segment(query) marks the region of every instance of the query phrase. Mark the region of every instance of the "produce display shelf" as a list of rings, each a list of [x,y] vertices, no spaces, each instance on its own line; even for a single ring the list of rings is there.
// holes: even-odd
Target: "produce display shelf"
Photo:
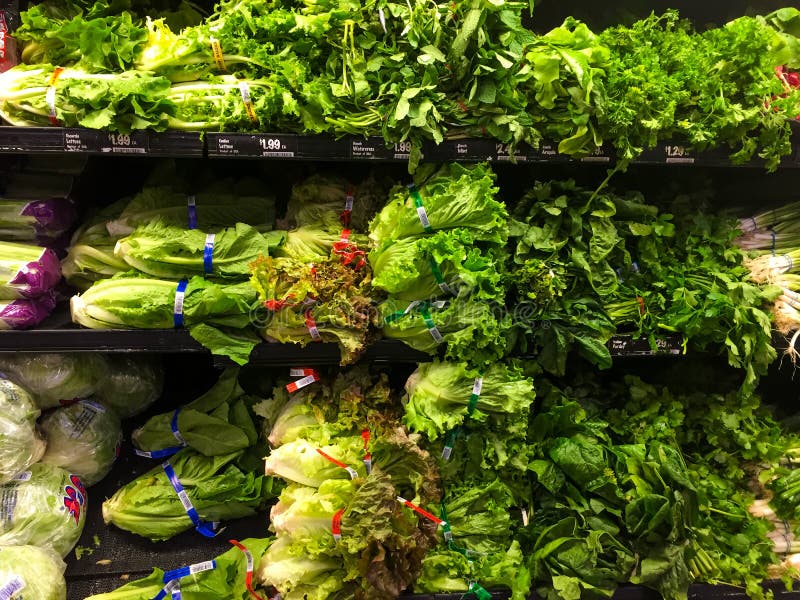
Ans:
[[[170,132],[161,133],[144,131],[138,131],[131,134],[121,134],[82,128],[72,128],[20,127],[0,126],[0,153],[31,153],[35,154],[66,153],[93,154],[124,156],[182,157],[199,158],[205,155],[205,143],[200,133]]]
[[[183,329],[87,329],[70,323],[67,313],[57,312],[36,329],[0,331],[0,353],[21,352],[93,352],[200,353],[208,352]],[[261,366],[333,365],[340,363],[340,350],[334,343],[312,343],[303,347],[297,344],[265,343],[257,345],[250,357],[249,364]],[[658,339],[655,352],[647,340],[623,335],[613,336],[607,345],[613,357],[640,357],[660,355],[683,355],[682,341],[679,335]],[[413,349],[398,340],[380,339],[370,343],[361,358],[367,362],[392,364],[426,362],[432,360],[430,355]],[[226,358],[215,357],[216,365],[222,367],[234,364]]]
[[[339,138],[279,133],[208,133],[168,131],[162,133],[143,131],[125,134],[78,128],[0,126],[0,153],[77,153],[94,155],[167,157],[256,158],[315,161],[409,161],[412,143],[402,142],[387,146],[383,138],[350,136]],[[584,158],[574,159],[558,153],[556,142],[544,142],[536,149],[521,143],[512,153],[508,145],[490,138],[445,139],[442,143],[424,142],[422,149],[423,160],[432,161],[541,163],[580,163],[613,164],[617,161],[612,148],[603,148]],[[653,148],[645,151],[632,163],[648,165],[686,165],[724,167],[733,167],[725,148],[693,153],[683,145],[672,142],[660,142]],[[793,153],[780,164],[785,168],[800,167],[800,137],[793,144]],[[763,161],[755,160],[742,166],[763,167]]]

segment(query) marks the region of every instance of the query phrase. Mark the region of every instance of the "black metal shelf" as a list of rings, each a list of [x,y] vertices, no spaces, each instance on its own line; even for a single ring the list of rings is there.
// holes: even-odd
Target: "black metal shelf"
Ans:
[[[328,136],[310,136],[280,133],[206,133],[170,131],[161,133],[145,131],[123,134],[79,128],[13,127],[0,125],[0,153],[77,153],[93,155],[211,158],[265,158],[283,160],[324,161],[407,162],[411,151],[410,141],[387,146],[383,138],[347,136],[338,139]],[[612,148],[602,148],[590,156],[576,160],[558,153],[556,143],[545,142],[535,149],[521,143],[512,154],[508,145],[491,139],[466,138],[445,140],[441,143],[425,142],[422,148],[423,161],[514,162],[520,164],[565,163],[614,164],[616,159]],[[647,165],[684,165],[730,167],[732,163],[724,149],[693,153],[684,146],[673,142],[661,142],[645,152],[632,163]],[[782,168],[800,167],[800,138],[793,145],[793,153],[782,162]],[[763,161],[755,160],[743,166],[763,167]]]

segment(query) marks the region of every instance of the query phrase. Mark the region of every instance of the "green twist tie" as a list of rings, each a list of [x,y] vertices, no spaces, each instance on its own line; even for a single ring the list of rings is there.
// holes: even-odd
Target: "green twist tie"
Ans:
[[[437,343],[441,343],[444,339],[435,324],[431,316],[427,306],[423,306],[419,309],[423,318],[425,325],[433,338]]]
[[[484,588],[476,582],[470,582],[467,595],[471,593],[479,600],[492,600],[491,594]]]
[[[387,316],[386,316],[384,320],[386,324],[390,324],[400,319],[407,314],[405,311],[398,311]]]
[[[442,459],[446,461],[450,459],[452,452],[456,442],[457,437],[459,433],[459,428],[453,428],[447,435],[445,439],[445,446],[442,453]]]
[[[479,400],[480,396],[473,393],[470,397],[467,407],[467,415],[471,417],[475,409]]]
[[[384,320],[385,324],[389,324],[394,322],[398,320],[412,311],[420,302],[418,301],[414,301],[409,304],[405,310],[401,311],[397,311],[387,316]]]
[[[412,183],[407,186],[411,195],[416,210],[424,231],[427,232],[431,232],[432,228],[420,194],[418,189],[414,183]]]
[[[472,392],[469,399],[467,407],[467,416],[472,416],[475,409],[479,400],[483,382],[482,377],[482,372],[479,372],[479,377],[475,379]]]
[[[439,266],[433,258],[429,258],[429,264],[431,269],[435,280],[440,289],[445,293],[450,295],[454,295],[453,292],[446,282],[445,282],[443,274]]]

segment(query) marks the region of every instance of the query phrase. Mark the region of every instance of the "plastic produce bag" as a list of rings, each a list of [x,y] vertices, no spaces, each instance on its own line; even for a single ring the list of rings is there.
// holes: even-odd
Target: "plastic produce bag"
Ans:
[[[84,486],[78,477],[58,467],[42,463],[37,463],[18,475],[15,480],[0,486],[0,545],[33,545],[51,548],[63,557],[71,551],[80,537],[84,526],[87,507],[87,494]]]
[[[25,329],[37,326],[50,315],[56,305],[56,297],[52,290],[35,298],[29,299],[17,299],[0,301],[0,330]]]
[[[47,439],[47,447],[42,462],[63,468],[77,475],[87,487],[94,485],[107,475],[118,456],[122,437],[122,430],[119,417],[111,410],[92,400],[81,400],[72,405],[56,409],[45,416],[41,423],[41,428]]]
[[[0,598],[12,600],[66,600],[66,585],[64,574],[66,566],[62,559],[52,550],[29,545],[20,546],[0,546]]]
[[[40,411],[29,394],[25,390],[8,380],[0,379],[0,483],[5,483],[40,459],[45,450],[45,444],[36,429],[36,421],[40,414]]]
[[[52,250],[31,245],[8,242],[0,242],[0,299],[31,298],[38,296],[52,289],[61,279],[60,263],[56,254]]]
[[[143,356],[107,355],[106,359],[108,366],[105,376],[97,382],[95,397],[108,407],[112,408],[120,418],[125,419],[139,414],[145,410],[161,396],[164,380],[163,367],[156,357]]]
[[[92,396],[99,382],[105,378],[108,370],[108,364],[105,356],[93,353],[79,354],[64,354],[48,353],[44,354],[24,353],[17,353],[13,355],[0,357],[0,371],[6,374],[13,381],[30,391],[40,408],[45,409],[69,403],[77,399]]]

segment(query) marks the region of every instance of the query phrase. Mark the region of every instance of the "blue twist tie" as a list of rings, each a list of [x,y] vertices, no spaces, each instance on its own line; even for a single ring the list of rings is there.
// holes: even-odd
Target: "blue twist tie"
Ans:
[[[186,441],[180,433],[178,429],[178,415],[181,408],[177,408],[174,413],[170,424],[173,435],[178,441],[180,445],[153,451],[144,451],[137,449],[134,450],[135,454],[147,458],[153,458],[158,459],[170,457],[188,445]]]
[[[194,195],[190,195],[187,199],[188,215],[188,229],[197,229],[198,225],[197,214],[196,200]]]
[[[184,307],[184,297],[188,284],[188,280],[182,278],[177,285],[174,306],[174,328],[182,328],[184,324],[183,305]]]
[[[203,262],[205,274],[213,274],[213,253],[215,241],[215,234],[207,234],[204,249],[204,262]]]
[[[198,532],[205,537],[212,538],[216,535],[214,531],[218,523],[210,523],[202,521],[178,478],[177,477],[171,464],[167,461],[161,464],[163,469],[180,500],[187,514]]]

